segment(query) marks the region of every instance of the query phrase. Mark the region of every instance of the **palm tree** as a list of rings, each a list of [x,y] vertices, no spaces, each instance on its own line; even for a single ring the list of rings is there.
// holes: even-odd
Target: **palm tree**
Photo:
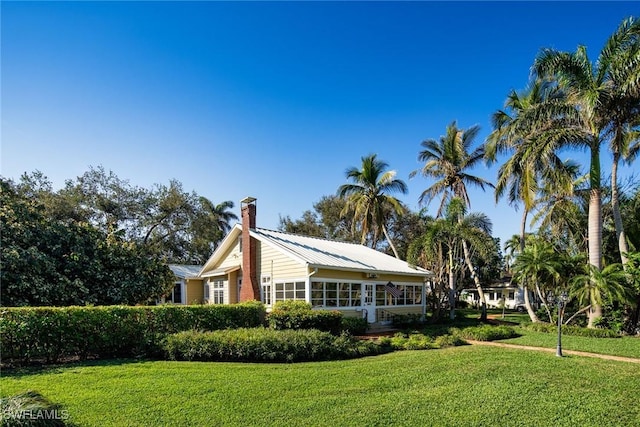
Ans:
[[[607,134],[610,138],[609,147],[613,157],[611,175],[611,202],[619,250],[623,267],[627,264],[628,259],[626,255],[629,249],[620,212],[617,173],[620,160],[630,163],[634,161],[640,150],[640,83],[638,79],[638,73],[640,69],[640,45],[638,41],[638,31],[622,43],[628,46],[614,59],[621,63],[611,67],[610,81],[613,87],[610,91],[606,108],[610,115],[610,123],[607,130]]]
[[[211,217],[218,228],[224,237],[232,229],[231,222],[233,220],[237,221],[238,217],[231,211],[234,207],[234,202],[230,201],[224,201],[216,205],[215,205],[208,199],[204,197],[200,197],[199,199],[201,206],[207,214]]]
[[[473,277],[475,273],[471,260],[471,251],[487,261],[495,250],[495,243],[491,235],[491,222],[486,215],[478,213],[466,214],[464,203],[460,198],[454,197],[446,207],[445,216],[427,224],[427,230],[425,234],[411,244],[409,251],[409,261],[413,263],[420,258],[431,258],[446,255],[446,259],[441,262],[446,268],[448,274],[450,319],[455,319],[456,281],[456,277],[462,270],[461,258],[463,259],[467,268]],[[486,319],[486,301],[481,286],[476,286],[482,305],[482,319]],[[468,247],[465,255],[464,246]]]
[[[425,163],[421,169],[411,172],[410,178],[419,173],[425,177],[438,180],[428,188],[424,190],[419,199],[420,204],[429,203],[435,198],[441,195],[441,201],[436,217],[441,216],[443,207],[449,203],[452,198],[456,197],[461,199],[466,207],[470,208],[470,201],[467,190],[467,184],[479,187],[483,190],[487,187],[494,187],[491,183],[477,176],[471,175],[466,171],[478,165],[485,157],[485,148],[482,144],[472,150],[472,146],[480,128],[476,125],[466,130],[457,127],[457,122],[453,121],[446,129],[446,135],[440,137],[439,142],[431,138],[420,143],[425,150],[419,151],[418,160]],[[486,308],[486,303],[479,279],[472,264],[469,247],[467,243],[463,238],[462,245],[465,260],[480,296],[482,306]],[[486,320],[486,310],[483,310],[481,320]]]
[[[513,267],[515,274],[514,278],[520,283],[524,282],[533,283],[541,301],[545,301],[539,282],[546,282],[545,289],[550,290],[549,282],[557,279],[562,266],[559,259],[559,255],[554,251],[550,244],[536,237],[530,241],[521,253],[517,257]],[[528,300],[528,290],[524,287],[525,304]],[[551,314],[547,306],[545,305],[550,320]]]
[[[376,153],[362,158],[362,168],[351,167],[346,170],[346,177],[354,182],[341,185],[338,189],[338,196],[346,199],[346,204],[343,210],[342,215],[352,212],[356,221],[360,223],[361,231],[361,244],[365,244],[368,236],[372,236],[371,245],[375,247],[380,237],[380,232],[382,232],[389,244],[395,256],[399,258],[398,253],[389,236],[386,225],[389,211],[393,210],[398,214],[403,213],[404,209],[400,201],[387,193],[399,192],[405,194],[409,191],[405,182],[396,178],[396,172],[392,170],[387,171],[388,164],[378,159]]]
[[[421,193],[419,200],[419,204],[428,204],[435,198],[442,196],[441,202],[436,217],[441,216],[443,208],[447,205],[452,197],[458,197],[463,200],[467,208],[471,207],[466,185],[473,185],[484,190],[486,186],[493,187],[491,183],[481,178],[467,173],[467,171],[482,163],[485,153],[484,145],[481,145],[470,151],[475,138],[480,130],[479,126],[475,125],[466,130],[458,128],[455,120],[446,128],[446,135],[440,137],[438,141],[431,139],[423,141],[420,145],[425,149],[419,152],[418,160],[425,163],[421,170],[411,171],[410,178],[419,173],[426,178],[436,179],[435,183]]]
[[[564,147],[585,146],[589,149],[591,158],[589,175],[590,195],[588,214],[588,243],[589,263],[600,270],[602,266],[602,203],[600,153],[601,146],[608,136],[607,130],[614,125],[614,113],[612,101],[623,99],[626,92],[637,90],[639,83],[637,66],[629,73],[624,72],[624,68],[630,65],[624,60],[629,58],[629,52],[637,54],[639,42],[640,23],[632,18],[622,22],[616,31],[609,37],[596,62],[594,67],[587,55],[586,47],[580,45],[574,53],[543,49],[536,59],[533,67],[536,74],[542,78],[553,78],[566,95],[566,101],[548,103],[539,113],[535,121],[544,128],[537,137],[538,141],[537,156],[541,153],[556,151]],[[597,304],[593,309],[595,318],[601,316],[601,307]],[[617,77],[627,75],[627,81],[620,81]]]
[[[637,71],[628,74],[630,82],[614,82],[612,76],[624,75],[620,70],[628,65],[621,59],[631,50],[638,49],[640,26],[637,20],[628,19],[623,22],[609,39],[602,50],[594,67],[588,57],[586,47],[580,45],[574,53],[557,51],[553,49],[543,49],[536,59],[533,67],[536,74],[542,78],[553,78],[566,95],[566,100],[547,103],[544,109],[538,111],[537,123],[544,128],[537,136],[539,144],[537,154],[555,151],[568,146],[586,146],[590,151],[591,158],[590,171],[590,196],[588,220],[589,263],[601,270],[602,246],[602,215],[600,157],[600,148],[606,136],[607,128],[612,125],[611,99],[617,99],[625,88],[637,87]]]
[[[600,315],[594,309],[594,307],[601,306],[605,301],[610,300],[627,301],[630,295],[629,290],[626,286],[627,276],[620,264],[612,264],[607,266],[601,270],[595,266],[587,264],[585,267],[585,273],[574,277],[572,282],[571,294],[576,297],[580,305],[586,306],[579,311],[589,310],[589,314],[588,327],[592,328],[595,327],[595,321]]]

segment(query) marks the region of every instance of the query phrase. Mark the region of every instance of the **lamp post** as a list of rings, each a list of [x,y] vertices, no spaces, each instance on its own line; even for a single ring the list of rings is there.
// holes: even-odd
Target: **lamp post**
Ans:
[[[558,336],[557,343],[556,356],[563,357],[562,351],[561,338],[562,314],[562,309],[568,298],[566,291],[563,291],[557,298],[553,295],[550,295],[548,299],[549,303],[552,304],[556,301],[558,308]]]

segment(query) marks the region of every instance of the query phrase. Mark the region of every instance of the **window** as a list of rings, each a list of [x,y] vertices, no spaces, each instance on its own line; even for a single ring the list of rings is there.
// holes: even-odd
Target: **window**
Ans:
[[[207,301],[209,300],[210,296],[210,287],[208,281],[205,281],[204,284],[204,300]]]
[[[275,282],[275,301],[294,300],[306,300],[306,282],[302,281],[292,281],[288,282]]]
[[[269,275],[263,275],[261,279],[262,299],[263,303],[268,306],[271,305],[272,294],[271,283],[271,276]]]
[[[362,284],[358,283],[332,282],[312,282],[311,287],[311,302],[314,307],[350,307],[361,306]]]
[[[508,299],[510,300],[514,300],[514,293],[515,292],[511,291],[508,294]]]
[[[224,304],[224,280],[216,280],[211,283],[212,290],[211,293],[211,303],[216,304]]]
[[[167,297],[168,302],[170,302],[176,304],[181,304],[182,302],[182,283],[180,282],[176,282],[172,291],[168,299]]]

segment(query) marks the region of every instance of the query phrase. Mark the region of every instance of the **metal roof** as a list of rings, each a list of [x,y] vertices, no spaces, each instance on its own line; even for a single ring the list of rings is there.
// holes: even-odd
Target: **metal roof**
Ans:
[[[319,267],[343,270],[365,271],[404,274],[425,277],[432,273],[422,268],[410,266],[407,262],[362,245],[329,240],[286,233],[270,230],[257,228],[250,231],[251,236],[287,254],[295,259],[312,267]]]
[[[174,274],[178,277],[182,279],[189,278],[197,278],[202,267],[203,266],[197,265],[184,265],[170,264],[169,267]]]

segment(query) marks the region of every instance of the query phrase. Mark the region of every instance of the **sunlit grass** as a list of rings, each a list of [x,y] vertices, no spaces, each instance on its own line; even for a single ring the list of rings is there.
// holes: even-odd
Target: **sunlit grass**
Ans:
[[[347,361],[289,364],[253,364],[145,361],[113,361],[38,370],[5,371],[0,382],[3,395],[15,394],[30,389],[39,391],[53,402],[62,403],[79,425],[180,425],[224,426],[271,425],[285,426],[480,425],[566,426],[583,425],[640,425],[640,406],[636,404],[640,389],[640,377],[637,364],[576,357],[558,358],[551,354],[508,349],[464,346],[442,350],[408,351]]]
[[[619,338],[596,338],[566,335],[562,335],[562,348],[568,350],[572,350],[628,357],[640,358],[640,338],[627,336]],[[500,341],[505,343],[550,348],[555,348],[557,344],[557,335],[553,333],[549,333],[535,332],[517,328],[517,332],[523,335],[518,337]]]

